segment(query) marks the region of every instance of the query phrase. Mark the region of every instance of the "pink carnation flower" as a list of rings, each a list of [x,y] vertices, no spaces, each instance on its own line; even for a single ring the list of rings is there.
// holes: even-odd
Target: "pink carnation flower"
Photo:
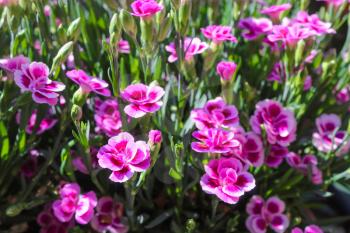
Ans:
[[[96,213],[93,218],[91,222],[91,227],[96,231],[100,233],[110,232],[113,233],[124,233],[128,232],[128,226],[123,223],[122,221],[123,205],[119,203],[114,202],[112,198],[110,197],[101,197],[98,201],[98,203],[96,209]]]
[[[83,93],[88,94],[91,92],[91,91],[104,96],[108,97],[112,94],[108,88],[108,83],[101,79],[95,77],[91,77],[86,74],[83,70],[71,70],[66,73],[67,77],[80,86],[81,89]]]
[[[232,80],[233,77],[236,71],[237,67],[237,66],[234,62],[226,61],[222,61],[218,63],[216,69],[217,73],[221,78],[223,80],[228,81]]]
[[[244,18],[246,19],[241,19],[238,24],[238,27],[243,30],[242,35],[246,40],[254,40],[260,36],[265,34],[271,31],[273,27],[273,26],[272,22],[268,19],[264,18]]]
[[[36,129],[36,130],[34,133],[33,130],[35,129],[37,118],[37,110],[34,110],[31,115],[28,122],[26,127],[26,131],[28,134],[32,134],[35,133],[38,135],[39,135],[52,128],[55,126],[58,120],[53,118],[51,113],[48,114],[47,117],[43,118]],[[20,124],[21,118],[21,114],[19,111],[16,116],[16,120],[18,124]]]
[[[29,58],[26,57],[22,55],[21,55],[11,58],[0,59],[0,68],[4,69],[5,70],[10,72],[14,72],[17,70],[21,70],[22,65],[28,65],[30,62]]]
[[[72,156],[73,154],[72,164],[74,168],[74,170],[76,170],[84,174],[88,175],[89,173],[88,169],[85,164],[83,157],[77,154],[76,153],[75,151],[71,151]],[[97,156],[98,151],[96,148],[92,147],[91,146],[89,157],[90,155],[91,165],[93,169],[94,169],[98,167],[98,163]]]
[[[213,194],[223,201],[229,204],[236,204],[241,196],[246,192],[248,192],[255,188],[255,180],[253,176],[248,172],[246,167],[237,159],[233,158],[222,158],[220,159],[214,159],[209,161],[205,168],[206,173],[202,177],[200,183],[203,191],[209,194]]]
[[[121,39],[118,43],[117,45],[117,49],[119,53],[129,54],[130,52],[130,46],[128,41],[126,40]]]
[[[264,162],[264,149],[263,144],[261,139],[258,135],[253,132],[249,132],[245,134],[246,140],[244,144],[243,149],[242,158],[250,164],[254,166],[255,167],[260,167]]]
[[[21,91],[28,91],[32,92],[32,97],[35,102],[40,103],[46,103],[50,105],[56,105],[58,101],[59,94],[56,92],[60,92],[65,89],[65,85],[61,82],[53,81],[48,78],[49,74],[49,69],[44,63],[38,62],[34,62],[28,65],[22,65],[21,70],[15,70],[14,74],[14,78],[15,82],[21,89]]]
[[[68,233],[69,229],[73,227],[73,223],[71,222],[63,223],[58,220],[55,216],[52,209],[51,204],[49,204],[45,206],[44,210],[40,212],[36,219],[37,222],[41,229],[40,228],[40,233]]]
[[[107,136],[111,137],[116,135],[119,134],[122,126],[122,123],[120,114],[117,100],[113,99],[108,99],[103,101],[99,98],[95,98],[95,106],[94,117],[96,125],[96,132],[100,133],[102,132],[106,134]]]
[[[124,108],[124,112],[129,116],[135,118],[139,118],[144,116],[148,113],[153,113],[159,110],[164,102],[160,101],[164,94],[163,88],[159,86],[147,86],[143,84],[132,84],[122,91],[121,96],[124,100],[131,103]]]
[[[187,61],[191,61],[194,55],[200,54],[204,52],[209,47],[207,43],[203,42],[198,38],[197,37],[193,38],[186,37],[182,46],[184,47],[182,49],[184,53],[184,59]],[[176,49],[176,46],[174,42],[171,42],[170,44],[165,47],[166,51],[171,53],[171,54],[168,58],[168,62],[171,63],[177,61],[178,57]]]
[[[259,196],[253,196],[250,200],[246,207],[246,210],[249,215],[246,221],[246,227],[250,233],[261,233],[266,232],[269,226],[273,231],[278,233],[282,233],[286,231],[289,225],[289,220],[287,216],[283,213],[285,210],[285,203],[276,196],[269,198],[266,202]]]
[[[273,67],[271,72],[270,73],[267,78],[268,81],[277,81],[278,83],[282,83],[285,79],[285,75],[286,77],[284,66],[282,62],[276,62]]]
[[[146,170],[150,167],[151,158],[150,157],[150,149],[148,145],[143,141],[136,141],[135,143],[133,136],[126,132],[123,132],[118,135],[113,137],[108,140],[108,144],[103,146],[99,151],[97,155],[99,164],[102,168],[106,168],[112,171],[111,175],[109,177],[112,181],[117,182],[124,182],[128,180],[133,176],[135,172],[142,172]]]
[[[287,4],[275,5],[271,6],[263,9],[263,10],[260,11],[260,13],[265,14],[269,16],[270,16],[270,18],[274,20],[278,20],[283,12],[288,10],[291,9],[292,5],[289,3],[285,3]]]
[[[288,149],[277,144],[271,146],[270,150],[265,162],[267,166],[274,168],[276,168],[281,164],[288,154]]]
[[[68,183],[63,186],[59,191],[60,199],[55,201],[52,206],[54,214],[60,222],[69,222],[74,216],[76,221],[80,224],[85,224],[89,223],[92,218],[94,213],[94,209],[97,204],[97,199],[95,193],[92,191],[84,194],[80,194],[80,186],[76,183]]]
[[[210,129],[205,129],[193,132],[192,136],[200,142],[191,142],[191,146],[194,151],[201,153],[228,153],[237,148],[241,148],[242,146],[241,142],[235,138],[236,136],[235,132],[212,128]]]
[[[275,25],[272,30],[268,36],[268,40],[272,42],[276,42],[281,41],[283,47],[287,46],[291,48],[295,48],[295,47],[300,40],[304,40],[312,35],[309,29],[301,27],[302,26],[295,24],[291,24],[293,25]]]
[[[204,36],[205,37],[213,41],[214,43],[219,44],[225,41],[230,41],[235,43],[238,41],[237,40],[232,33],[232,28],[229,26],[214,25],[210,25],[204,28],[201,28],[201,31]]]
[[[225,101],[221,97],[217,97],[216,99],[210,100],[205,104],[203,108],[196,108],[191,111],[191,118],[195,123],[197,128],[201,130],[202,129],[217,128],[231,128],[235,127],[239,125],[239,116],[238,111],[234,105],[226,105]]]
[[[265,130],[267,135],[267,139],[270,144],[278,144],[282,146],[287,146],[296,139],[296,128],[297,124],[293,113],[289,110],[282,107],[280,103],[276,101],[266,99],[268,100],[261,101],[256,105],[256,109],[253,116],[250,119],[250,124],[254,132],[258,134],[262,134],[261,130],[261,126],[263,126]]]
[[[0,6],[9,6],[18,4],[18,0],[0,0]]]
[[[292,24],[296,25],[301,26],[308,30],[311,35],[315,35],[320,36],[326,34],[334,34],[335,30],[331,28],[331,23],[324,22],[320,20],[317,14],[314,14],[310,15],[306,12],[304,11],[300,11],[295,18],[295,19],[292,20]]]
[[[324,231],[319,227],[315,225],[310,225],[306,227],[305,226],[305,230],[300,229],[302,228],[296,227],[291,230],[291,233],[324,233]]]
[[[340,90],[336,93],[336,97],[335,95],[338,104],[344,104],[350,101],[350,86],[346,86]]]
[[[151,130],[149,133],[148,137],[149,139],[149,144],[153,145],[154,144],[160,144],[162,141],[162,136],[161,131],[157,130]]]
[[[163,10],[164,6],[158,3],[154,0],[136,0],[131,4],[132,12],[133,10],[132,15],[146,19],[152,16],[158,12]]]
[[[347,136],[346,131],[339,130],[341,124],[341,120],[337,115],[333,114],[324,114],[316,119],[316,123],[317,131],[313,133],[313,144],[319,151],[327,153],[331,151],[337,151],[337,155],[341,155],[348,152],[350,148],[350,143],[348,139],[346,142]]]
[[[51,9],[50,5],[45,5],[44,8],[44,14],[47,18],[48,17],[51,15]]]

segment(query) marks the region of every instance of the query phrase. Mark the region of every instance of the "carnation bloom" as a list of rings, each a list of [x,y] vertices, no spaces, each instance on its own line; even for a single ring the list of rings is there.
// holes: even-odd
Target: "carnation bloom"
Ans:
[[[296,227],[291,230],[291,233],[323,233],[323,230],[319,227],[315,225],[310,225],[306,227],[305,226],[305,230],[300,229],[302,228]]]
[[[263,18],[244,18],[246,19],[241,19],[238,24],[238,27],[243,30],[242,35],[246,40],[254,40],[260,36],[271,31],[273,27],[272,23],[269,19]]]
[[[124,182],[128,180],[133,176],[135,172],[142,172],[146,170],[150,167],[151,158],[150,157],[150,150],[149,146],[146,142],[142,141],[136,141],[135,143],[133,136],[126,132],[123,132],[113,137],[108,140],[108,144],[101,147],[97,155],[99,164],[102,168],[106,168],[112,171],[111,175],[109,177],[112,181],[117,182]]]
[[[164,6],[158,3],[154,0],[135,0],[131,5],[132,11],[132,15],[146,19],[152,16],[158,12],[163,10]]]
[[[108,232],[115,233],[124,233],[128,232],[128,226],[123,223],[122,224],[123,205],[119,203],[114,202],[112,198],[110,197],[101,197],[98,201],[97,207],[96,208],[96,212],[91,222],[91,227],[96,231],[100,233]]]
[[[26,57],[22,55],[21,55],[11,58],[0,59],[0,68],[6,69],[5,70],[10,72],[14,72],[17,70],[21,70],[22,65],[28,65],[30,62],[29,58]]]
[[[200,54],[202,53],[209,47],[207,43],[203,42],[198,38],[197,37],[193,38],[186,37],[182,45],[183,47],[182,49],[184,53],[184,59],[187,61],[191,61],[194,55]],[[168,58],[168,62],[172,63],[176,61],[178,58],[175,42],[171,42],[170,44],[165,47],[166,51],[171,53],[171,54]]]
[[[285,232],[289,225],[289,220],[287,216],[283,213],[285,210],[285,203],[276,196],[269,198],[266,202],[259,196],[253,196],[250,200],[246,207],[246,210],[249,215],[246,221],[246,227],[250,233],[261,233],[266,232],[269,226],[274,232],[281,233]]]
[[[126,40],[121,39],[121,41],[120,39],[117,45],[117,49],[119,53],[129,54],[130,52],[130,46],[128,41]]]
[[[40,103],[46,103],[50,105],[56,105],[58,101],[59,94],[56,92],[60,92],[65,89],[65,85],[61,82],[53,81],[48,78],[49,74],[49,69],[44,63],[38,62],[33,62],[30,64],[22,65],[20,70],[15,70],[14,74],[14,78],[15,82],[21,89],[21,91],[27,91],[32,92],[32,97],[35,102]]]
[[[92,191],[84,194],[80,194],[80,186],[76,183],[68,183],[63,186],[59,191],[60,199],[55,201],[52,206],[54,214],[60,222],[69,222],[74,216],[76,221],[80,224],[87,224],[92,218],[94,213],[94,209],[97,204],[96,194]]]
[[[310,35],[315,35],[320,36],[326,34],[331,34],[335,33],[335,30],[331,28],[331,23],[324,22],[320,20],[317,14],[315,14],[309,15],[307,12],[303,11],[299,11],[297,15],[292,21],[291,23],[295,25],[301,26],[309,31]]]
[[[204,36],[205,37],[213,41],[214,43],[219,44],[225,41],[237,42],[237,40],[232,33],[232,28],[229,26],[214,25],[210,25],[204,28],[201,28],[201,31]]]
[[[253,132],[249,132],[245,134],[246,140],[244,144],[243,149],[242,158],[249,163],[256,167],[257,167],[261,166],[264,162],[264,149],[263,144],[261,139],[258,135]]]
[[[44,210],[40,212],[36,219],[37,222],[41,229],[40,228],[40,233],[67,233],[69,232],[69,228],[74,227],[72,226],[72,222],[63,223],[58,220],[55,216],[51,207],[51,204],[49,204],[45,206]]]
[[[149,140],[149,144],[158,144],[162,142],[162,135],[160,131],[158,130],[151,130],[148,135]]]
[[[273,67],[271,72],[270,73],[267,78],[268,81],[277,81],[278,83],[282,83],[282,81],[284,81],[286,75],[285,72],[284,67],[282,62],[276,62]]]
[[[346,86],[337,92],[335,98],[336,96],[337,103],[342,104],[346,103],[350,101],[350,86]]]
[[[55,126],[58,120],[53,118],[51,113],[49,111],[49,114],[45,117],[42,119],[37,128],[35,128],[37,119],[37,110],[34,110],[29,118],[29,120],[26,127],[26,131],[28,134],[32,134],[35,133],[38,135],[39,135],[52,128]],[[21,118],[21,112],[18,112],[16,116],[16,120],[18,124],[20,124]],[[37,131],[33,132],[34,128]]]
[[[341,124],[341,120],[337,115],[333,114],[324,114],[316,119],[316,123],[317,131],[313,133],[313,145],[320,151],[328,153],[328,152],[337,150],[337,155],[341,155],[349,151],[350,143],[347,139],[347,135],[346,131],[339,130]]]
[[[265,132],[266,130],[267,139],[270,144],[278,144],[282,146],[287,146],[296,139],[296,128],[297,124],[293,113],[289,110],[282,107],[280,103],[276,101],[267,99],[268,100],[261,101],[256,105],[256,109],[253,116],[251,116],[250,120],[250,124],[254,132],[258,134],[262,134],[261,128],[263,125]]]
[[[278,167],[283,161],[286,157],[288,153],[288,149],[277,144],[271,146],[270,150],[265,162],[267,166],[274,168]]]
[[[239,118],[238,111],[234,105],[226,105],[226,104],[222,97],[217,97],[216,99],[210,100],[201,108],[196,108],[191,111],[191,117],[195,124],[198,129],[221,128],[232,128],[239,125]]]
[[[191,146],[194,151],[201,153],[228,153],[237,148],[241,148],[242,146],[241,142],[235,138],[236,134],[232,131],[228,131],[221,129],[210,128],[212,129],[205,129],[193,132],[192,136],[200,142],[191,142]]]
[[[301,26],[296,24],[291,24],[293,25],[275,25],[270,33],[267,37],[271,42],[276,42],[281,41],[283,46],[287,46],[291,48],[294,48],[299,41],[307,38],[311,36],[312,35],[310,31],[310,30],[307,29],[302,27]]]
[[[236,71],[237,67],[237,66],[234,62],[226,61],[222,61],[218,63],[216,69],[217,73],[221,78],[223,80],[228,81],[232,80],[233,77]]]
[[[124,100],[131,103],[124,108],[124,112],[129,116],[134,118],[138,118],[142,117],[148,113],[152,113],[158,111],[161,107],[163,103],[161,100],[164,94],[164,91],[162,87],[153,85],[149,86],[139,83],[141,84],[134,84],[127,87],[122,91],[121,96]]]
[[[209,161],[205,168],[206,173],[202,177],[200,183],[203,191],[209,194],[213,194],[223,201],[229,204],[234,204],[238,202],[240,197],[246,192],[248,192],[255,187],[255,180],[253,176],[248,171],[247,173],[247,167],[245,167],[238,159],[232,158],[223,158],[219,159],[214,159]]]
[[[104,96],[108,97],[112,94],[108,88],[108,83],[103,80],[100,79],[95,77],[91,77],[86,74],[83,70],[71,70],[66,73],[67,77],[80,86],[80,88],[84,94],[89,94],[91,91]]]
[[[317,167],[317,162],[318,164],[317,158],[313,155],[307,155],[302,158],[297,154],[293,152],[289,152],[286,158],[286,159],[289,165],[294,168],[296,169],[305,175],[308,175],[310,172],[310,178],[313,184],[320,184],[323,182],[321,170]]]
[[[50,5],[45,5],[44,8],[44,14],[47,18],[48,17],[51,15],[51,9]]]
[[[289,3],[285,3],[287,4],[275,5],[271,6],[263,9],[263,10],[260,11],[260,13],[268,15],[274,20],[279,19],[281,14],[285,11],[290,9],[293,6]]]
[[[113,99],[102,100],[98,98],[95,98],[95,106],[94,117],[96,125],[96,132],[100,133],[102,132],[106,134],[107,136],[111,137],[116,135],[119,134],[122,126],[122,123],[120,114],[117,100]]]

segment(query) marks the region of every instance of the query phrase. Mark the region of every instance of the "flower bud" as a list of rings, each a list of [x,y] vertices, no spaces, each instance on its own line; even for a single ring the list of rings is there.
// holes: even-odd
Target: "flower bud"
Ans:
[[[109,28],[109,32],[110,36],[113,32],[118,32],[118,30],[120,34],[121,23],[120,20],[118,16],[119,15],[115,13],[115,15],[114,13],[110,22]]]
[[[303,57],[303,53],[305,48],[305,44],[304,40],[300,40],[297,44],[296,50],[295,53],[295,58],[294,56],[295,61],[295,65],[299,65]]]
[[[75,104],[74,104],[71,109],[71,116],[72,120],[76,122],[81,120],[82,116],[82,111],[81,107]]]
[[[69,25],[67,32],[67,35],[70,40],[75,41],[77,40],[80,34],[80,17],[76,19]]]
[[[158,42],[161,42],[167,38],[171,30],[172,20],[172,18],[170,14],[167,14],[169,15],[165,18],[164,19],[160,25],[159,29],[158,38]]]
[[[80,106],[82,106],[86,101],[88,94],[89,93],[85,93],[81,87],[73,94],[73,96],[72,100],[73,104]]]
[[[162,142],[162,135],[160,131],[158,130],[151,130],[149,133],[148,138],[149,136],[149,141],[148,141],[150,145],[159,144]]]
[[[141,33],[141,40],[144,47],[150,52],[154,41],[154,34],[153,25],[152,21],[141,19],[140,23]]]
[[[221,78],[221,79],[226,81],[230,81],[234,78],[234,74],[235,74],[237,69],[237,65],[233,62],[226,61],[222,61],[220,62],[219,62],[216,68],[217,73]]]
[[[50,72],[52,72],[63,63],[72,51],[73,47],[73,42],[71,41],[69,42],[68,42],[60,48],[56,56],[54,57],[52,67]]]
[[[179,30],[182,35],[184,35],[186,32],[189,24],[189,20],[191,15],[192,2],[190,1],[184,1],[181,5],[179,9],[179,16],[180,28]]]
[[[125,32],[132,37],[135,38],[137,33],[137,27],[133,18],[128,12],[122,9],[120,12],[120,16],[119,14],[121,24]]]

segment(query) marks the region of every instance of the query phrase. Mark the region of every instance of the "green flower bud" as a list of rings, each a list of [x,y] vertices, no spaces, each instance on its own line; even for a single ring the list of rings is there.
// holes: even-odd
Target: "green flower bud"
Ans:
[[[83,88],[79,88],[73,95],[73,96],[72,100],[73,104],[80,106],[82,106],[86,101],[88,94],[89,93],[85,93],[82,89]]]
[[[152,21],[141,19],[140,23],[141,33],[141,38],[142,44],[148,52],[152,52],[153,45],[154,41],[154,34],[153,25]]]
[[[132,37],[135,38],[137,33],[137,27],[133,18],[128,12],[122,9],[120,12],[120,16],[119,14],[121,24],[125,32]]]
[[[19,203],[14,205],[13,205],[7,208],[6,211],[6,215],[8,216],[13,217],[18,215],[25,209],[26,205],[25,203]]]
[[[297,44],[296,50],[295,53],[295,65],[299,65],[303,57],[304,47],[305,49],[305,44],[304,40],[300,40]]]
[[[182,3],[179,9],[179,16],[180,28],[180,32],[183,36],[186,32],[189,24],[190,15],[191,17],[192,2],[190,1],[186,1]]]
[[[67,35],[70,40],[76,41],[78,38],[80,34],[80,25],[81,27],[80,22],[80,17],[76,19],[69,25],[67,32]]]
[[[119,15],[115,13],[115,15],[114,13],[110,22],[109,29],[109,34],[111,35],[113,32],[119,34],[121,33],[121,24],[120,20],[118,16]]]
[[[82,116],[82,111],[81,107],[75,104],[74,104],[71,109],[71,117],[73,121],[77,122],[81,120]]]
[[[51,69],[51,73],[64,62],[70,53],[72,52],[73,46],[74,43],[71,41],[69,42],[68,42],[60,48],[56,56],[54,57],[53,62]]]
[[[168,15],[163,21],[160,25],[158,36],[158,42],[161,42],[167,38],[171,30],[172,17],[169,13]]]
[[[59,44],[63,44],[66,40],[67,42],[67,34],[65,29],[61,23],[58,27],[57,32],[57,36]]]

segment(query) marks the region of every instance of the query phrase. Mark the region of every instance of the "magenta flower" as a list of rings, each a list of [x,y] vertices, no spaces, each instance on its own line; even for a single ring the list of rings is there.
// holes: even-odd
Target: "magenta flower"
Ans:
[[[117,45],[117,49],[119,53],[129,54],[130,52],[130,46],[128,41],[126,40],[121,39],[121,41],[120,39]]]
[[[108,83],[103,80],[100,79],[95,77],[91,77],[86,74],[83,70],[73,70],[66,72],[67,77],[80,86],[80,88],[84,94],[89,94],[91,91],[104,96],[108,97],[112,94],[108,88]]]
[[[44,14],[47,18],[48,17],[51,15],[51,9],[50,5],[45,5],[44,8]]]
[[[282,107],[280,103],[276,101],[266,99],[268,100],[261,101],[256,105],[256,109],[253,116],[251,116],[250,120],[250,124],[254,132],[258,134],[262,134],[261,127],[263,126],[266,132],[268,142],[271,144],[278,144],[282,146],[287,146],[296,139],[296,121],[293,112]]]
[[[53,81],[48,78],[49,74],[49,70],[47,66],[43,63],[37,62],[33,62],[33,63],[21,66],[21,70],[15,70],[14,74],[14,78],[15,82],[21,89],[21,91],[28,91],[32,92],[32,96],[33,100],[37,103],[46,103],[50,105],[56,105],[58,101],[59,94],[56,92],[60,92],[65,89],[65,85],[61,82]]]
[[[44,210],[40,212],[36,219],[37,223],[41,227],[40,232],[41,233],[68,233],[69,229],[73,227],[73,222],[62,223],[56,218],[54,214],[50,203],[45,206]]]
[[[202,177],[200,183],[203,191],[209,194],[213,194],[223,201],[229,204],[236,204],[241,196],[246,192],[251,191],[255,186],[255,180],[253,176],[248,172],[246,167],[237,159],[233,158],[222,158],[220,159],[214,159],[209,161],[205,168],[206,173]]]
[[[72,164],[74,168],[74,170],[76,170],[84,174],[88,175],[89,173],[89,171],[85,164],[83,157],[77,154],[76,153],[75,151],[71,151],[72,156],[73,154]],[[92,147],[90,149],[90,153],[91,167],[94,169],[98,167],[98,163],[97,156],[98,151],[96,148]]]
[[[317,185],[322,183],[323,181],[322,176],[322,172],[317,166],[317,162],[318,164],[317,158],[313,155],[307,155],[302,158],[297,154],[293,152],[289,152],[286,158],[287,163],[292,167],[304,174],[306,177],[308,174],[312,183]]]
[[[43,133],[48,130],[49,130],[55,126],[58,120],[53,118],[53,117],[49,110],[49,114],[45,118],[41,119],[41,121],[39,124],[37,130],[36,128],[36,132],[33,132],[34,129],[36,125],[37,117],[37,110],[34,110],[31,115],[28,122],[26,127],[26,131],[28,134],[32,134],[35,133],[38,135],[42,134]],[[18,112],[16,116],[16,121],[19,125],[20,124],[21,118],[21,112]]]
[[[310,225],[306,227],[305,226],[305,230],[300,229],[302,228],[296,227],[291,230],[291,233],[324,233],[324,231],[319,227],[315,225]]]
[[[232,80],[233,77],[236,71],[237,67],[237,66],[234,62],[226,61],[222,61],[218,63],[216,69],[217,73],[221,78],[223,80],[228,81]]]
[[[59,191],[60,199],[55,201],[52,206],[54,214],[60,222],[68,222],[74,217],[76,221],[80,224],[87,224],[92,218],[94,213],[94,209],[97,204],[96,194],[92,191],[84,194],[80,194],[80,186],[76,183],[68,183],[63,186]]]
[[[311,50],[309,55],[305,58],[304,62],[307,63],[312,63],[314,59],[318,53],[320,51],[316,50]]]
[[[276,42],[281,41],[283,47],[287,46],[291,48],[295,48],[296,44],[301,40],[303,40],[311,36],[312,36],[312,34],[309,29],[303,27],[297,24],[294,24],[290,25],[277,25],[273,27],[271,32],[270,33],[267,37],[271,42]]]
[[[269,198],[266,202],[259,196],[253,196],[250,200],[246,207],[246,210],[249,215],[246,221],[246,227],[250,233],[262,233],[266,232],[269,226],[273,231],[278,233],[282,233],[286,231],[289,225],[289,220],[287,216],[283,213],[285,210],[285,203],[276,196]]]
[[[232,33],[232,28],[229,26],[214,25],[210,25],[202,29],[201,27],[201,30],[202,34],[208,39],[212,40],[214,43],[219,44],[225,41],[230,41],[235,43],[238,41]]]
[[[163,10],[164,6],[158,3],[154,0],[135,0],[131,5],[132,11],[132,15],[139,17],[140,17],[143,19],[147,19],[151,17],[158,12]]]
[[[124,108],[124,112],[129,116],[135,118],[139,118],[144,116],[148,113],[153,113],[159,110],[163,104],[161,100],[164,94],[164,89],[159,86],[148,86],[141,84],[134,84],[130,85],[122,91],[121,96],[124,100],[131,103]]]
[[[283,12],[288,10],[291,9],[292,5],[289,3],[285,3],[287,4],[275,5],[271,6],[263,9],[263,10],[260,11],[260,13],[268,15],[271,19],[276,20],[278,20]]]
[[[114,202],[112,198],[110,197],[101,197],[98,201],[98,203],[96,209],[96,213],[93,218],[91,222],[91,227],[96,231],[100,233],[110,232],[113,233],[124,233],[128,232],[128,226],[123,223],[122,220],[123,208],[122,204]]]
[[[283,162],[284,158],[286,158],[288,154],[288,149],[277,144],[271,146],[270,150],[265,162],[267,166],[274,168],[276,168]]]
[[[308,77],[307,75],[304,81],[304,83],[303,90],[305,91],[309,90],[312,86],[312,78],[309,74]]]
[[[256,134],[253,132],[249,132],[245,134],[246,140],[244,144],[243,149],[242,158],[250,164],[254,166],[255,167],[260,167],[264,162],[264,149],[263,144],[260,137]]]
[[[162,136],[161,131],[157,130],[151,130],[149,133],[148,137],[149,139],[149,144],[160,144],[162,141]]]
[[[184,55],[184,59],[189,62],[191,61],[194,55],[200,54],[204,52],[209,47],[207,43],[201,41],[199,38],[195,37],[196,38],[192,38],[186,37],[182,46],[184,47],[182,48]],[[171,53],[171,54],[168,58],[168,62],[171,63],[177,61],[178,57],[175,44],[173,41],[172,43],[171,43],[165,47],[166,51]]]
[[[303,11],[299,11],[295,19],[292,20],[292,23],[303,27],[309,31],[309,34],[314,35],[320,36],[326,34],[334,34],[335,30],[331,28],[331,23],[324,22],[320,20],[317,14],[315,14],[309,15],[307,12]]]
[[[10,72],[14,72],[17,70],[21,70],[22,65],[28,65],[30,62],[29,58],[26,57],[22,55],[21,55],[11,58],[0,59],[0,68],[4,69],[5,70]]]
[[[337,103],[342,104],[344,104],[350,101],[350,86],[348,86],[350,85],[346,86],[337,92],[335,98],[336,96]]]
[[[112,181],[117,182],[124,182],[128,180],[133,176],[135,172],[142,172],[146,170],[150,167],[151,158],[150,157],[150,149],[148,145],[143,141],[136,141],[135,143],[133,136],[126,132],[123,132],[118,135],[113,137],[108,140],[108,144],[103,146],[99,151],[97,155],[99,164],[102,168],[106,168],[112,171],[111,175],[109,177]]]
[[[95,129],[97,133],[101,133],[102,132],[108,136],[111,137],[116,135],[120,133],[122,125],[121,117],[120,114],[117,100],[111,98],[103,101],[99,98],[95,98],[95,106],[94,117],[96,125]]]
[[[346,131],[339,130],[341,124],[341,120],[337,115],[333,114],[324,114],[316,119],[316,125],[318,131],[313,133],[313,144],[319,151],[327,153],[331,151],[337,151],[336,155],[341,155],[348,152],[350,148],[350,143],[348,139],[347,140],[348,135],[347,135]]]
[[[226,105],[225,101],[221,97],[217,97],[216,99],[210,100],[205,104],[203,108],[196,108],[191,111],[191,118],[195,123],[197,128],[201,130],[203,129],[218,128],[231,128],[235,127],[239,125],[239,118],[238,111],[234,105]]]
[[[213,129],[205,129],[193,132],[192,136],[200,142],[191,142],[191,146],[194,151],[201,153],[228,153],[237,148],[242,148],[241,142],[235,138],[236,134],[234,132],[225,130],[212,128]]]
[[[284,66],[282,62],[276,62],[273,67],[271,72],[270,73],[267,78],[268,81],[277,81],[278,83],[282,83],[285,79],[285,75],[286,77]]]
[[[258,38],[258,37],[267,33],[271,31],[273,27],[273,26],[272,22],[268,19],[264,18],[244,18],[246,19],[241,19],[238,24],[238,27],[243,30],[242,35],[246,40],[254,40]]]

